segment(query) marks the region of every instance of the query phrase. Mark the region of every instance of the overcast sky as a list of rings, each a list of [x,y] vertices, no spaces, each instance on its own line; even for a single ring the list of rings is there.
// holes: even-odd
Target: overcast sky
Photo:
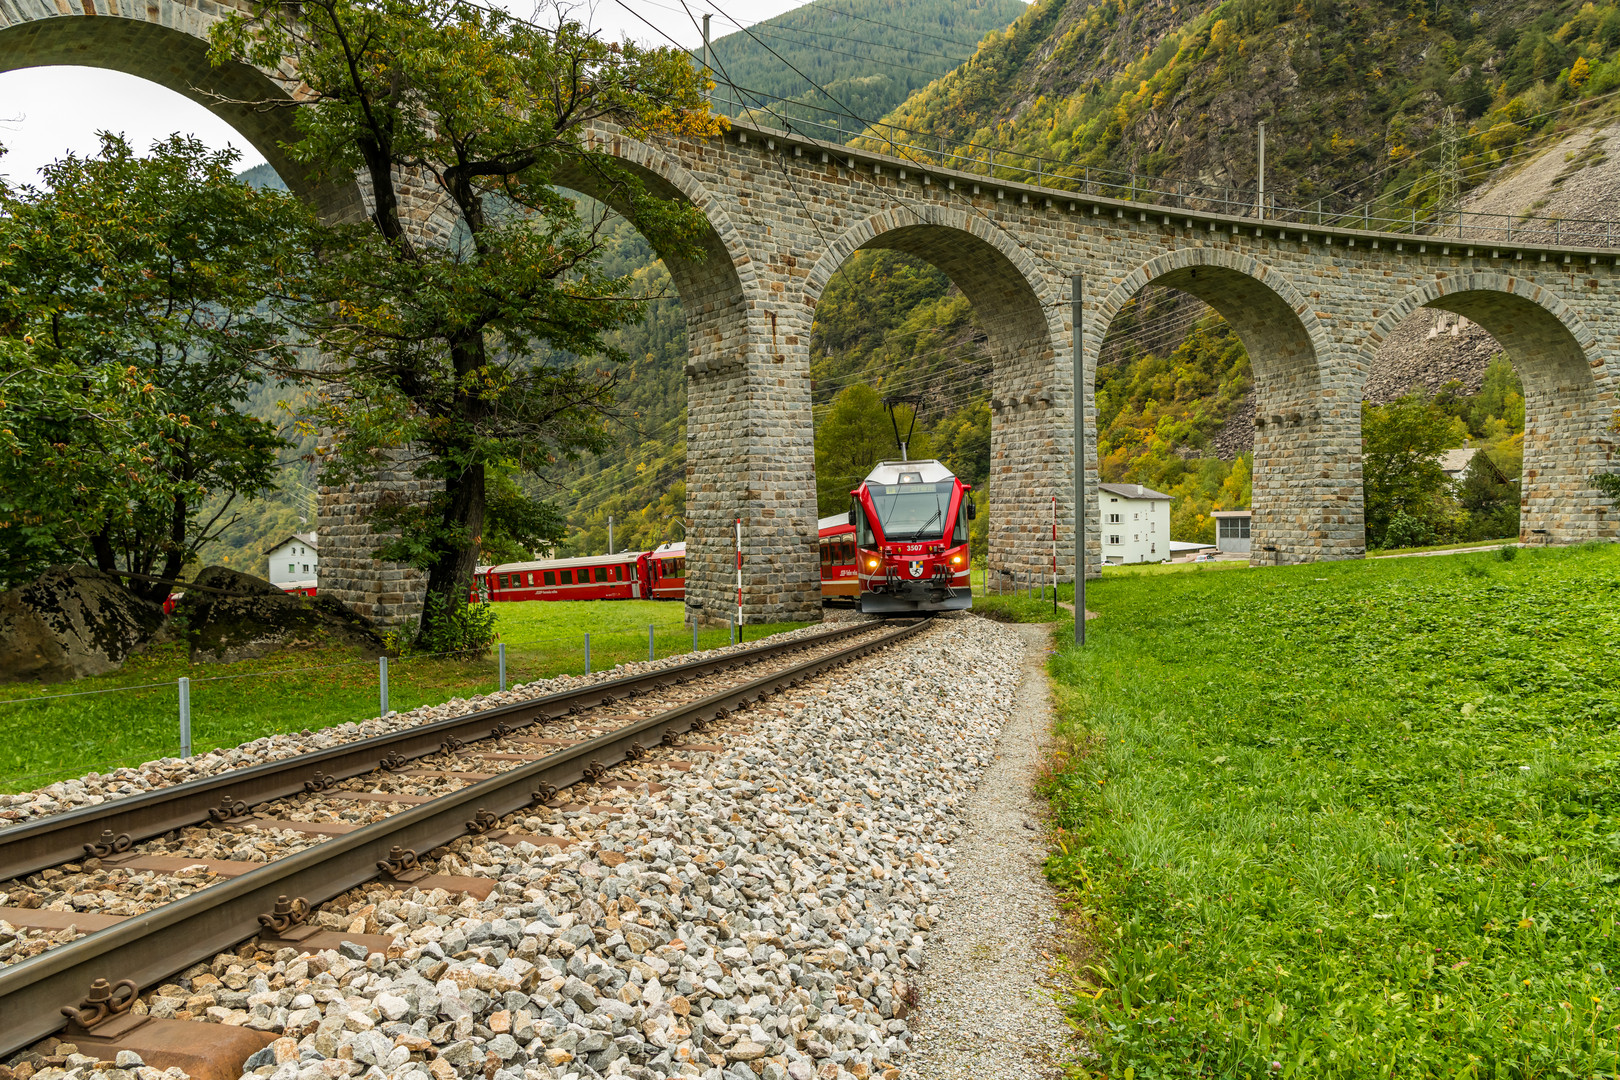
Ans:
[[[176,131],[198,136],[211,147],[234,145],[242,152],[241,167],[262,163],[263,158],[232,129],[203,108],[178,94],[132,76],[93,68],[57,67],[0,72],[0,144],[8,151],[0,160],[0,173],[15,182],[35,182],[38,168],[70,152],[94,153],[99,145],[96,133],[104,129],[125,135],[139,151]],[[668,43],[648,23],[689,48],[702,39],[677,0],[597,0],[577,5],[575,17],[616,39],[628,36],[645,43]],[[806,0],[732,0],[721,5],[729,16],[747,24],[769,18],[801,5]],[[533,0],[498,0],[504,7],[528,15],[533,9]],[[717,15],[711,32],[717,38],[734,29]],[[713,9],[688,0],[694,15]]]

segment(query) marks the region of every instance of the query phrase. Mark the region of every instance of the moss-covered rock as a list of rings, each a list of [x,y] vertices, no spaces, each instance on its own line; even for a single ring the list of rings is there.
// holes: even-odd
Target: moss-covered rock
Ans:
[[[165,619],[160,607],[132,595],[117,577],[83,565],[59,565],[50,568],[35,582],[0,594],[0,682],[58,682],[115,671],[128,656],[158,635]]]
[[[382,655],[387,647],[372,623],[330,598],[289,595],[263,579],[218,566],[202,569],[176,606],[175,620],[189,645],[192,662],[222,663],[259,657],[278,649],[305,646],[350,646],[373,658]]]

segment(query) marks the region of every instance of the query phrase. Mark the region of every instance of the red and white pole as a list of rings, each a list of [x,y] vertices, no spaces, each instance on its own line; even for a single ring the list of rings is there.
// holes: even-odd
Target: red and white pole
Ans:
[[[735,523],[735,548],[737,595],[737,624],[740,628],[743,624],[743,586],[742,537],[741,518],[736,518]]]

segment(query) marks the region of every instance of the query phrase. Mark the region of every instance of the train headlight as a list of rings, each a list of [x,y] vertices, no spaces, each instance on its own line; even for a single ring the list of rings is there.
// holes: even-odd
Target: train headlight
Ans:
[[[960,565],[962,558],[960,554],[951,555],[951,560],[952,565]]]
[[[874,570],[878,568],[880,564],[880,560],[876,558],[868,558],[868,569]]]

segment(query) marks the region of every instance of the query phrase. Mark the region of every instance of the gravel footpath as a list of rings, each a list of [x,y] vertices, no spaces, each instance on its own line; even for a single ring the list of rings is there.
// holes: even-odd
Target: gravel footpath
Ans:
[[[968,885],[952,894],[944,906],[938,930],[924,952],[926,971],[916,1044],[899,1074],[907,1080],[1039,1080],[1057,1075],[1059,1066],[1080,1048],[1043,982],[1048,963],[1041,954],[1057,947],[1058,903],[1040,868],[1046,853],[1041,808],[1031,789],[1043,742],[1051,727],[1051,708],[1044,665],[1052,629],[1044,625],[1019,625],[1026,651],[1016,702],[997,745],[998,755],[967,807],[967,834],[954,853],[953,878]]]

